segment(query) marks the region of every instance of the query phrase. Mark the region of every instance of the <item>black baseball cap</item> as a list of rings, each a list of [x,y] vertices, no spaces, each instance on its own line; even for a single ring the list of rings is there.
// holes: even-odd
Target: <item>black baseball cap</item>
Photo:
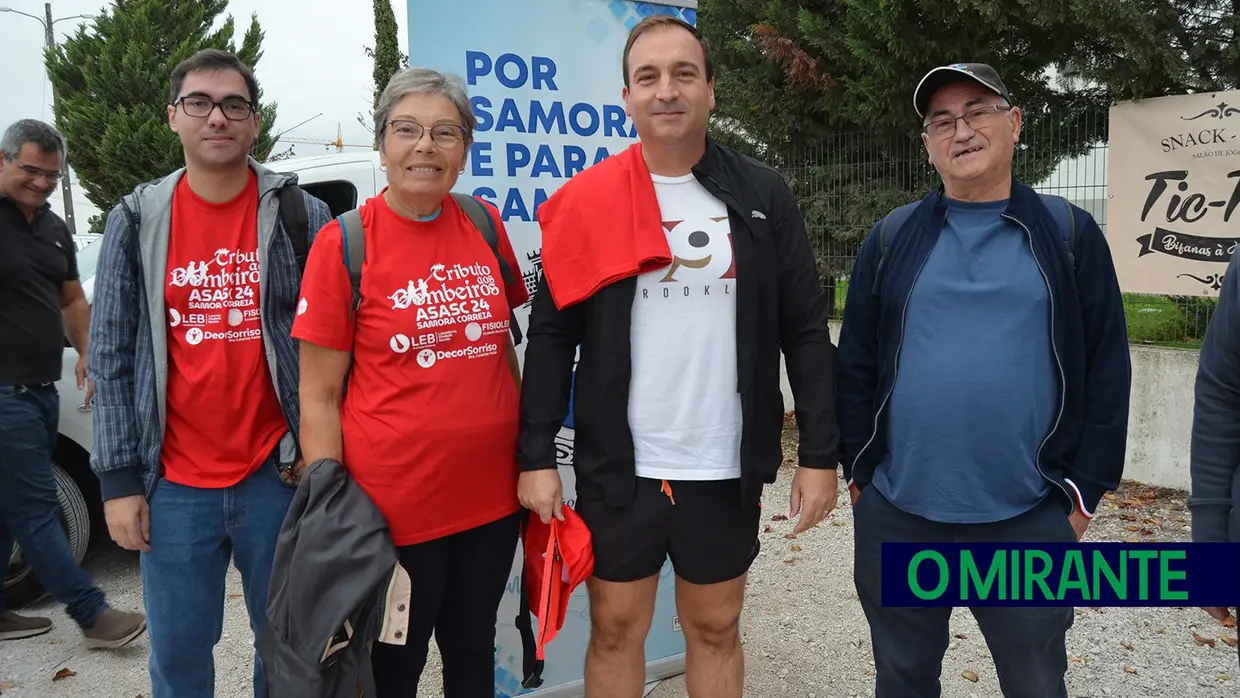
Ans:
[[[915,90],[913,99],[916,112],[923,119],[929,103],[935,92],[946,84],[966,79],[974,81],[999,95],[1011,104],[1010,94],[996,71],[990,65],[978,63],[955,63],[934,68],[923,77]]]

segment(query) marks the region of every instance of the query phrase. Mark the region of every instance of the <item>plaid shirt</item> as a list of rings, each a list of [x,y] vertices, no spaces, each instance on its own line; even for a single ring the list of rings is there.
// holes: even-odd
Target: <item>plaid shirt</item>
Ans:
[[[90,466],[99,478],[104,500],[141,493],[149,496],[161,472],[164,411],[157,375],[160,366],[166,366],[166,357],[156,358],[137,225],[159,225],[158,221],[141,222],[135,194],[114,207],[108,216],[96,275],[87,366],[97,389],[92,405],[94,438]],[[269,238],[268,259],[260,272],[266,276],[267,289],[261,310],[277,362],[278,387],[277,394],[296,447],[300,418],[298,396],[298,345],[290,335],[300,291],[300,272],[291,242],[276,215],[277,233]],[[310,239],[332,219],[325,203],[305,193]],[[261,207],[268,196],[275,197],[271,177],[294,182],[293,176],[268,173],[260,178]]]

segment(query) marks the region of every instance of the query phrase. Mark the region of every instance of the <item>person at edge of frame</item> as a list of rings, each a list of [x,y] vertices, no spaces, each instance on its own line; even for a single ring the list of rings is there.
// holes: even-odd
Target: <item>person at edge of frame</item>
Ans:
[[[78,353],[75,375],[79,389],[86,389],[83,404],[91,404],[94,388],[85,371],[91,309],[79,277],[75,244],[67,224],[51,209],[48,199],[65,173],[65,138],[52,126],[32,118],[13,122],[0,138],[0,423],[0,556],[7,561],[15,541],[30,571],[54,600],[65,605],[67,614],[80,627],[86,648],[117,649],[139,637],[146,628],[145,616],[111,608],[103,592],[75,560],[60,520],[60,501],[51,463],[59,432],[60,395],[55,383],[60,380],[66,337]],[[0,641],[38,636],[53,630],[51,618],[22,616],[5,608],[6,589],[0,584]]]
[[[1193,418],[1190,445],[1190,493],[1188,504],[1191,514],[1191,533],[1193,542],[1240,543],[1240,255],[1233,255],[1225,272],[1216,307],[1203,340],[1195,382]],[[1204,612],[1220,623],[1236,624],[1235,608],[1207,607]]]

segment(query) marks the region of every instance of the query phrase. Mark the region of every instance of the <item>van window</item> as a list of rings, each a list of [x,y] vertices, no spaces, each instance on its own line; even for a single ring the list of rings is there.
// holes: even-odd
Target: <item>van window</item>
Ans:
[[[309,194],[323,201],[328,207],[333,218],[338,216],[358,206],[358,194],[354,185],[346,180],[329,181],[301,184],[301,188]]]

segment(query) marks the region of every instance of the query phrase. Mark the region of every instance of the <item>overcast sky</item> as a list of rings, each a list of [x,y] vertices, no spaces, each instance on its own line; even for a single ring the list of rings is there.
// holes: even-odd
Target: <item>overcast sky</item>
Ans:
[[[357,121],[357,113],[369,110],[372,64],[363,47],[373,44],[373,10],[371,2],[325,0],[230,0],[227,12],[235,18],[237,45],[255,12],[265,33],[262,59],[255,69],[266,99],[280,104],[275,128],[283,130],[315,117],[288,135],[294,137],[335,141],[339,122],[345,144],[367,144],[371,135]],[[32,19],[10,12],[0,14],[0,61],[4,99],[0,99],[0,129],[21,117],[52,121],[51,90],[40,56],[45,40],[42,24]],[[96,14],[109,4],[100,0],[53,0],[53,20],[84,14]],[[392,1],[398,25],[401,51],[408,54],[407,0]],[[44,2],[35,0],[0,0],[0,5],[43,18]],[[54,21],[57,42],[73,34],[83,19]],[[82,208],[89,205],[81,191],[74,190],[75,214],[80,223],[88,219]],[[321,145],[297,144],[295,153],[300,156],[331,152]]]

